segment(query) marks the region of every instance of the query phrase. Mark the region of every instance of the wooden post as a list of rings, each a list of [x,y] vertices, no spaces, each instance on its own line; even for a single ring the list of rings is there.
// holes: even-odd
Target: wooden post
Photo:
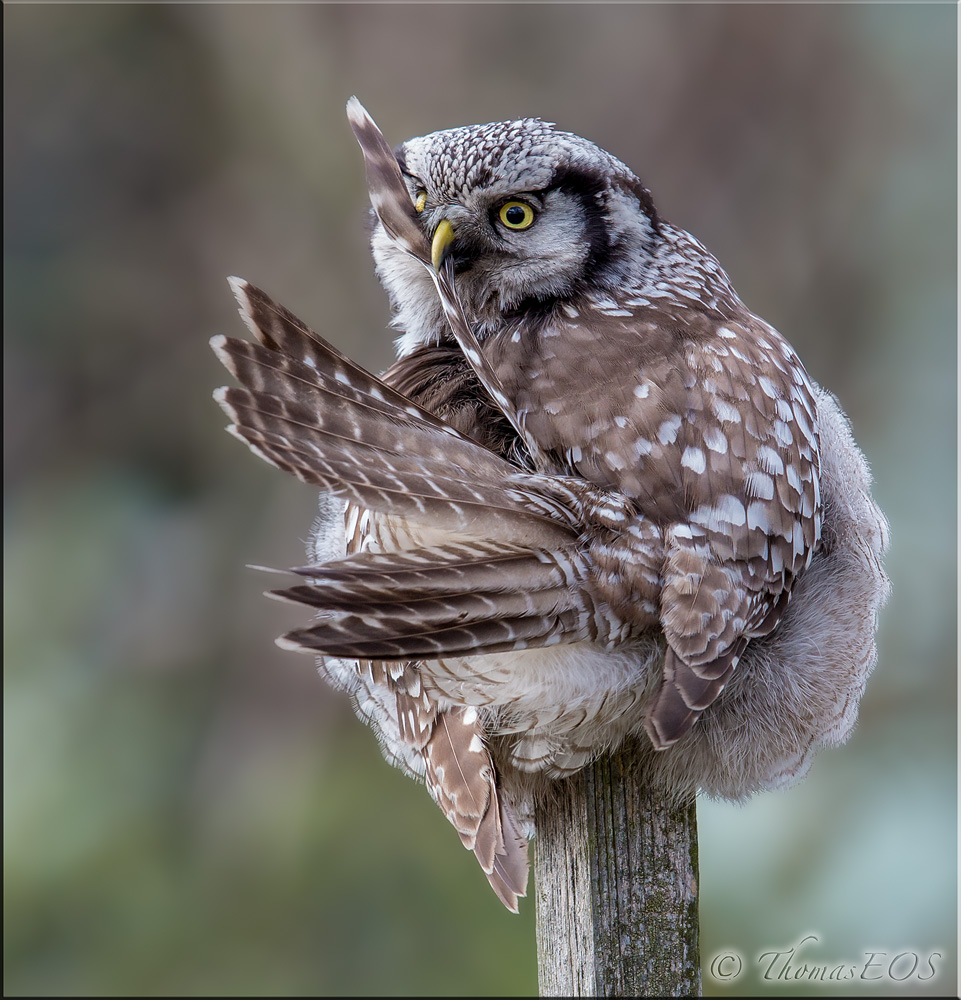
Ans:
[[[539,987],[541,996],[699,996],[701,992],[697,906],[698,872],[695,802],[675,807],[649,795],[637,779],[641,765],[630,747],[597,762],[571,778],[555,782],[555,794],[536,812],[535,879]]]

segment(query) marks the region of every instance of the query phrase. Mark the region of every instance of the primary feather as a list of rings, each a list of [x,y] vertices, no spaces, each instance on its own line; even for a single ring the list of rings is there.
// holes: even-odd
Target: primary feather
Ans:
[[[635,735],[646,783],[680,799],[697,790],[737,798],[798,779],[819,747],[845,739],[874,659],[877,612],[888,590],[880,560],[887,543],[887,523],[870,496],[870,475],[837,402],[811,381],[788,341],[743,305],[718,263],[695,239],[657,216],[650,194],[626,166],[589,142],[536,119],[455,129],[408,141],[393,152],[359,103],[351,102],[349,116],[364,153],[375,221],[372,249],[400,331],[399,358],[381,379],[361,369],[252,284],[230,279],[254,344],[218,336],[213,349],[241,386],[216,391],[233,433],[263,459],[321,490],[324,515],[310,545],[314,558],[271,596],[313,609],[316,618],[278,640],[282,645],[319,654],[326,677],[352,694],[359,715],[375,729],[387,758],[422,780],[509,909],[525,891],[533,800],[549,777],[562,777]]]

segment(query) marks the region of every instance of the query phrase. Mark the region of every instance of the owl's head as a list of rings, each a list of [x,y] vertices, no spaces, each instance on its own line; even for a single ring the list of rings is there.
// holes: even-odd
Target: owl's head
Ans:
[[[457,291],[481,338],[522,313],[567,301],[588,290],[614,289],[639,276],[651,254],[659,222],[649,193],[626,165],[584,138],[554,129],[553,124],[532,118],[440,131],[402,143],[394,151],[428,242],[432,242],[435,258],[450,255],[454,261]],[[435,342],[450,336],[429,274],[388,236],[378,221],[371,241],[378,273],[390,296],[395,314],[392,326],[403,331],[399,349],[403,355],[422,343]]]

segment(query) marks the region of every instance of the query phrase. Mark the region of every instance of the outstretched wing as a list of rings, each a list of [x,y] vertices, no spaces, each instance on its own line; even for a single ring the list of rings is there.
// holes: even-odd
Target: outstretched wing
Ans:
[[[467,847],[473,850],[499,898],[514,911],[528,881],[526,845],[500,792],[483,719],[476,709],[435,702],[425,689],[414,658],[473,655],[575,641],[595,635],[594,610],[588,591],[576,584],[587,576],[585,556],[576,548],[578,513],[567,492],[544,490],[545,484],[456,430],[347,359],[261,291],[235,278],[231,283],[257,344],[216,336],[213,349],[242,386],[217,390],[215,397],[232,421],[229,429],[263,459],[313,485],[371,511],[434,532],[441,528],[459,541],[393,553],[363,552],[297,571],[307,581],[273,593],[321,612],[314,622],[279,639],[284,646],[344,659],[357,658],[364,676],[351,686],[362,714],[396,729],[391,738],[420,757],[416,769]]]

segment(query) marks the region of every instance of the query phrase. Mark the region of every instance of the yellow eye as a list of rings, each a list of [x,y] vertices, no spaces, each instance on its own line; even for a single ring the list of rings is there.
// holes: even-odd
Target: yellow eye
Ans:
[[[535,214],[531,206],[524,202],[516,200],[511,200],[502,205],[498,213],[500,221],[510,230],[523,230],[529,228],[535,220]]]
[[[422,190],[418,192],[415,201],[415,208],[418,213],[422,213],[426,205],[427,197],[427,192]]]

